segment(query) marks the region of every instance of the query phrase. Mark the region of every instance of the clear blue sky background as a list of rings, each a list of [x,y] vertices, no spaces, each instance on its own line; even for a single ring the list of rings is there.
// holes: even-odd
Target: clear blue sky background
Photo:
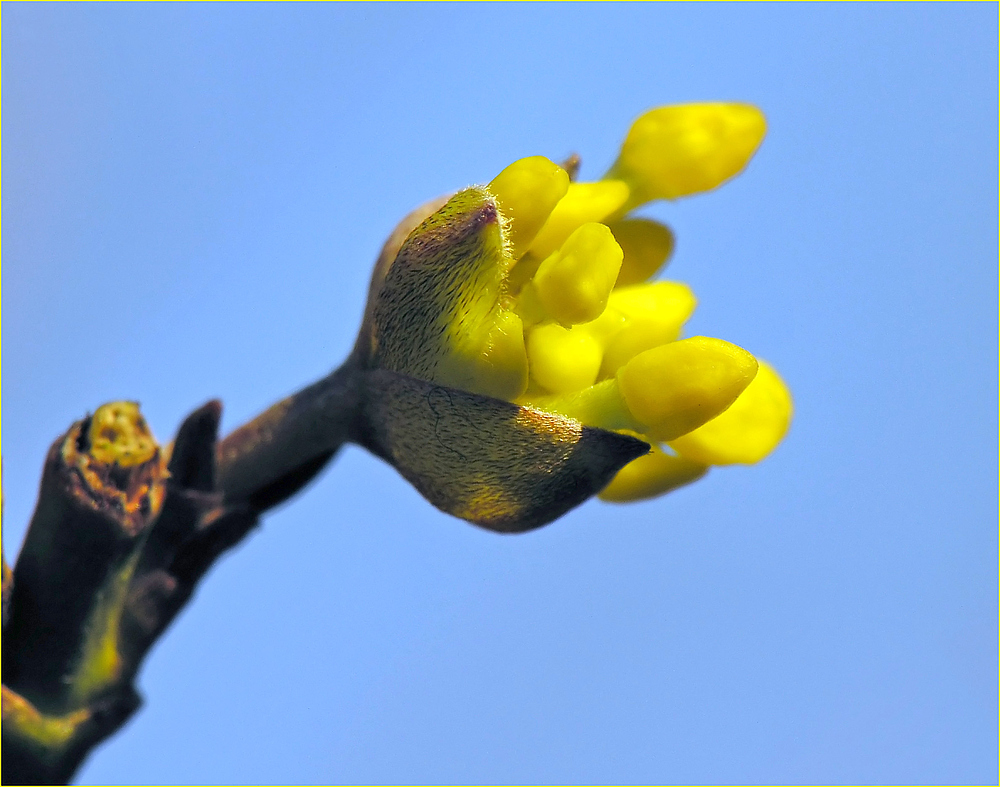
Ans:
[[[649,210],[677,230],[678,250],[667,276],[691,283],[701,300],[690,331],[727,338],[773,362],[793,387],[798,412],[787,442],[759,467],[715,470],[702,482],[666,498],[620,508],[591,501],[542,531],[512,538],[481,531],[434,510],[388,467],[355,447],[212,572],[194,602],[153,653],[140,679],[147,707],[80,772],[81,782],[997,782],[997,4],[551,5],[51,5],[2,5],[3,447],[8,556],[19,547],[46,447],[73,421],[109,399],[136,398],[164,442],[189,410],[215,395],[225,399],[227,431],[290,391],[322,376],[348,353],[360,318],[371,261],[395,220],[426,198],[491,177],[516,157],[581,153],[584,178],[602,175],[633,117],[654,105],[705,100],[752,101],[768,114],[770,135],[744,175],[719,191]]]

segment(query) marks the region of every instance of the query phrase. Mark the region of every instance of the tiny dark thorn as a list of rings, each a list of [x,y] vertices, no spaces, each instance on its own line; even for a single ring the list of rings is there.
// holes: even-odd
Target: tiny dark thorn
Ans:
[[[581,158],[577,153],[572,153],[559,165],[566,171],[571,182],[576,180],[581,163]]]
[[[180,486],[201,491],[212,491],[215,481],[215,447],[222,410],[222,403],[218,400],[211,400],[188,416],[179,428],[169,466],[169,470],[173,481]]]
[[[76,443],[76,450],[81,454],[85,454],[89,449],[89,430],[93,415],[88,413],[86,417],[81,423],[79,432]]]
[[[622,461],[622,467],[635,459],[650,453],[650,447],[649,443],[637,438],[631,436],[613,432],[614,436],[615,447],[619,456]]]

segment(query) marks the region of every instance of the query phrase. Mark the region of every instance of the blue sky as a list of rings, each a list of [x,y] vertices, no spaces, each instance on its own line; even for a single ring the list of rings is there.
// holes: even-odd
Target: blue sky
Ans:
[[[510,538],[478,530],[432,509],[389,467],[354,447],[219,565],[149,659],[140,681],[147,706],[80,771],[81,782],[712,782],[995,783],[997,776],[997,6],[993,4],[532,4],[526,5],[2,4],[3,434],[6,554],[15,554],[32,508],[45,449],[70,423],[109,399],[137,399],[163,442],[189,410],[216,395],[225,401],[224,431],[333,368],[349,352],[360,319],[371,262],[395,221],[425,199],[490,177],[520,156],[582,154],[584,178],[602,175],[633,117],[654,105],[711,100],[750,101],[768,114],[769,136],[745,173],[719,191],[648,209],[677,231],[677,254],[664,276],[690,283],[700,300],[690,331],[732,340],[776,365],[795,393],[796,418],[785,445],[759,467],[722,469],[672,496],[624,507],[591,501],[542,531]]]

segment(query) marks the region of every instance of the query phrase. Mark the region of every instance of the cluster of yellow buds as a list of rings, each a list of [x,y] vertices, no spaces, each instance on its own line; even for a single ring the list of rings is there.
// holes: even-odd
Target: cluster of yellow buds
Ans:
[[[631,127],[616,162],[599,182],[575,182],[572,162],[562,167],[539,155],[514,162],[487,185],[463,189],[413,227],[374,281],[370,312],[370,364],[434,383],[574,419],[588,426],[635,436],[650,444],[653,450],[624,466],[599,496],[621,502],[655,496],[697,479],[712,465],[757,462],[773,450],[788,429],[792,408],[789,391],[774,370],[737,345],[707,337],[680,338],[697,300],[685,284],[650,280],[665,265],[675,245],[671,230],[659,222],[631,215],[632,210],[654,199],[672,199],[712,189],[742,171],[758,147],[767,127],[758,109],[742,104],[699,104],[658,108],[644,114]]]

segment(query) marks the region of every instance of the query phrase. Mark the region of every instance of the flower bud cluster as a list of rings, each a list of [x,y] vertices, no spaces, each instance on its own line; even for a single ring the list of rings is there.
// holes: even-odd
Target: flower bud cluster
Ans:
[[[791,413],[791,399],[777,372],[734,344],[706,337],[678,338],[697,303],[692,291],[682,283],[649,280],[665,265],[674,247],[673,233],[663,224],[627,213],[652,199],[671,199],[714,188],[742,170],[764,137],[765,118],[750,106],[715,104],[661,108],[642,115],[632,126],[617,161],[603,181],[571,183],[567,172],[541,156],[522,159],[509,166],[487,186],[507,222],[511,258],[511,311],[521,319],[528,374],[525,390],[514,401],[576,418],[589,425],[632,432],[654,445],[654,452],[627,465],[602,495],[609,500],[630,500],[657,494],[699,477],[710,464],[755,463],[772,451],[786,431]]]
[[[653,451],[627,464],[600,495],[605,500],[624,501],[656,496],[702,476],[711,465],[758,462],[774,449],[787,431],[792,411],[790,392],[774,370],[734,343],[701,336],[682,338],[683,327],[696,306],[695,296],[684,283],[653,280],[674,251],[674,235],[666,225],[630,213],[653,199],[674,199],[715,188],[743,170],[763,139],[767,124],[757,108],[741,104],[703,104],[657,108],[636,119],[610,172],[597,182],[575,182],[568,170],[539,155],[514,162],[485,186],[460,191],[407,237],[373,303],[372,364],[424,380],[574,419],[585,425],[632,435],[650,443]]]

